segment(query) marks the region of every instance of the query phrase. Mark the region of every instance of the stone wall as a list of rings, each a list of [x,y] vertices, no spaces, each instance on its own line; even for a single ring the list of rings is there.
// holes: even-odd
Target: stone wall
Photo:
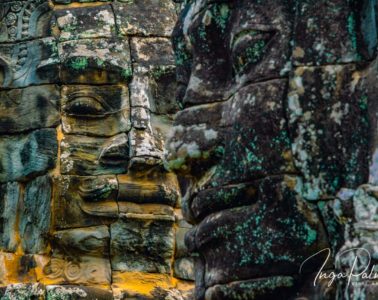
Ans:
[[[169,37],[176,19],[176,9],[172,1],[134,0],[95,1],[45,0],[25,0],[21,1],[1,1],[0,7],[0,269],[1,299],[129,299],[183,299],[190,294],[193,266],[182,238],[190,226],[181,216],[179,190],[176,177],[166,172],[162,161],[164,141],[177,108],[174,98],[175,88],[174,61]]]

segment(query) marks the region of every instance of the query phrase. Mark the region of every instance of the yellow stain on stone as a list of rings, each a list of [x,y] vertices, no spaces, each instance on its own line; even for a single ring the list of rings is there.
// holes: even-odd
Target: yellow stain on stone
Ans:
[[[139,272],[113,272],[113,284],[112,286],[113,290],[124,291],[144,295],[150,295],[153,290],[158,287],[165,289],[175,288],[177,286],[178,280],[166,274],[145,273]]]
[[[36,282],[36,277],[35,270],[31,267],[30,270],[25,256],[11,253],[0,253],[0,286],[5,286],[12,283],[31,283]],[[30,257],[27,258],[30,259]]]
[[[50,171],[50,175],[53,176],[60,176],[60,164],[61,148],[60,144],[64,137],[64,136],[61,125],[59,125],[56,129],[57,133],[57,137],[58,149],[56,165],[54,169]]]
[[[53,5],[54,7],[54,9],[59,10],[76,8],[85,7],[91,7],[104,6],[110,3],[103,3],[99,2],[91,3],[83,3],[73,2],[75,3],[67,4],[59,4]]]

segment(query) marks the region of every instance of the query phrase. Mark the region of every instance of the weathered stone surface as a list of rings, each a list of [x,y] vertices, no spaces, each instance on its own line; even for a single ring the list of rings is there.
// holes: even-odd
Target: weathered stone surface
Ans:
[[[332,197],[341,187],[354,188],[368,180],[368,155],[369,151],[368,138],[369,127],[368,106],[368,98],[362,90],[362,93],[356,91],[355,87],[358,82],[358,73],[353,65],[344,66],[310,67],[303,67],[296,69],[295,74],[290,83],[290,92],[288,96],[287,112],[289,123],[289,129],[293,142],[292,147],[296,165],[305,178],[305,199],[315,200],[321,197]]]
[[[82,299],[89,300],[113,300],[112,292],[108,291],[94,287],[90,287],[74,285],[66,285],[62,286],[56,285],[50,285],[46,287],[46,294],[47,300],[78,300]]]
[[[129,219],[146,220],[174,221],[175,221],[173,208],[169,206],[160,204],[137,204],[129,202],[118,202],[119,209],[120,215]]]
[[[2,153],[0,160],[0,182],[20,180],[23,180],[45,172],[54,167],[56,162],[58,149],[55,129],[42,129],[31,132],[33,133],[11,136],[4,136],[0,137],[0,153]]]
[[[25,253],[45,253],[48,240],[48,235],[50,230],[51,216],[51,207],[52,183],[51,179],[48,175],[39,177],[26,184],[23,200],[19,217],[19,233],[22,247]]]
[[[0,87],[24,87],[31,85],[53,83],[59,83],[58,70],[60,62],[58,55],[58,49],[55,39],[51,38],[45,38],[37,40],[14,44],[6,44],[0,45]]]
[[[130,85],[130,98],[132,107],[141,107],[148,109],[152,112],[160,115],[169,114],[175,114],[178,110],[178,105],[174,100],[174,96],[176,87],[176,83],[174,79],[174,75],[175,67],[168,65],[157,65],[156,67],[152,67],[149,69],[142,67],[134,66],[134,75]]]
[[[289,299],[290,296],[295,283],[293,277],[285,276],[278,276],[269,278],[235,282],[223,285],[216,285],[210,288],[206,291],[205,300],[220,300],[224,299],[233,300],[242,299],[257,300],[266,300],[278,298],[285,299]]]
[[[147,220],[141,220],[124,218],[112,224],[110,228],[111,244],[111,257],[112,269],[116,271],[129,272],[137,272],[170,273],[171,269],[171,261],[174,251],[174,232],[172,222]]]
[[[175,176],[170,173],[166,174],[158,172],[153,172],[150,174],[145,176],[127,175],[118,175],[117,177],[119,185],[118,201],[123,202],[123,201],[136,203],[139,204],[164,204],[174,207],[179,197],[178,188],[178,184]]]
[[[10,253],[0,253],[0,285],[5,286],[14,283],[29,283],[36,282],[35,263],[33,256],[29,255],[22,255]]]
[[[6,1],[0,5],[0,43],[5,42],[24,40],[49,36],[51,33],[50,23],[51,17],[51,8],[46,0],[33,0],[29,1]]]
[[[79,176],[61,176],[54,180],[55,193],[53,199],[54,215],[54,223],[55,227],[60,229],[93,226],[111,223],[118,215],[118,207],[116,201],[117,197],[118,185],[116,177],[112,175],[108,176],[91,176],[87,177]]]
[[[236,73],[236,81],[238,88],[251,82],[256,82],[283,77],[290,69],[289,61],[291,53],[290,40],[292,37],[292,30],[293,22],[295,17],[293,11],[296,4],[292,1],[283,1],[270,0],[266,1],[238,1],[237,8],[233,10],[234,15],[228,18],[224,31],[230,30],[230,34],[222,33],[226,38],[227,51],[231,50],[231,59],[233,72]],[[214,17],[217,24],[217,14],[219,19],[222,15],[224,4],[216,4],[218,12]],[[197,28],[197,33],[198,49],[203,42],[199,40],[201,37],[201,31]],[[231,75],[232,72],[226,73],[227,69],[219,69],[219,71],[224,73],[223,77]],[[215,47],[217,46],[212,40],[204,42]],[[213,72],[214,79],[220,76]],[[222,27],[222,22],[218,22],[218,27]],[[231,29],[230,28],[229,22],[233,23]],[[250,13],[255,13],[252,19]],[[205,74],[206,67],[201,73]],[[218,87],[224,88],[220,84]]]
[[[57,25],[60,31],[59,36],[59,41],[92,38],[109,38],[115,35],[115,20],[111,5],[103,5],[105,6],[84,7],[80,7],[68,9],[63,8],[55,11],[55,16],[57,21]]]
[[[54,85],[43,85],[45,86],[29,87],[22,89],[15,89],[7,91],[0,91],[0,133],[2,134],[19,132],[55,126],[59,124],[60,117],[59,94],[59,88]]]
[[[343,1],[339,0],[331,1],[315,1],[309,0],[298,3],[297,11],[298,16],[294,32],[294,47],[293,56],[295,64],[311,64],[316,65],[320,64],[343,63],[362,60],[371,58],[376,46],[376,37],[373,41],[370,36],[376,33],[375,22],[371,20],[367,20],[375,8],[370,7],[366,7],[370,1]]]
[[[59,53],[62,64],[61,73],[61,79],[64,83],[95,84],[113,84],[121,82],[126,82],[130,80],[132,73],[130,62],[130,50],[128,40],[98,38],[100,39],[84,39],[76,41],[70,41],[59,43]]]
[[[101,257],[105,258],[109,257],[109,239],[110,241],[109,228],[106,226],[96,226],[94,227],[89,227],[73,229],[63,230],[54,232],[52,240],[52,247],[54,251],[54,255],[62,255],[74,257],[79,257],[85,255],[96,257]]]
[[[118,0],[113,3],[114,10],[116,17],[116,22],[119,29],[119,33],[122,35],[164,36],[169,37],[173,28],[176,18],[175,8],[174,3],[168,0],[163,0],[158,2],[150,0],[140,0],[134,1]]]
[[[192,258],[188,257],[183,257],[185,258],[180,258],[174,261],[174,276],[181,279],[188,280],[195,280],[194,269],[194,261]]]
[[[185,236],[188,231],[189,233],[190,227],[184,228],[186,227],[177,227],[175,233],[175,243],[176,241],[175,250],[175,257],[182,257],[188,255],[188,250],[185,244]]]
[[[109,260],[101,258],[89,256],[81,256],[79,261],[76,257],[55,257],[51,258],[46,256],[35,255],[37,280],[43,284],[48,285],[64,284],[91,285],[104,289],[108,289],[110,287],[111,271]]]
[[[1,249],[6,252],[15,252],[17,248],[16,224],[17,216],[16,214],[19,200],[21,195],[21,188],[19,184],[15,182],[8,182],[8,183],[0,185],[0,229],[1,227],[0,235],[1,239],[0,240],[1,244],[0,245]]]
[[[159,65],[174,65],[174,58],[170,40],[169,38],[161,38],[157,37],[149,38],[133,37],[130,44],[131,50],[131,56],[134,62],[147,68],[152,66]]]
[[[129,157],[129,148],[127,136],[123,133],[109,138],[97,137],[92,137],[80,135],[66,135],[61,143],[61,174],[80,175],[92,175],[115,174],[125,173],[127,169],[127,164]]]
[[[44,300],[45,298],[45,288],[42,284],[36,283],[17,283],[15,284],[11,284],[7,286],[5,290],[4,295],[2,295],[2,299],[16,299],[25,300],[29,299]]]
[[[301,192],[298,188],[300,178],[289,176],[267,177],[261,182],[257,201],[252,205],[225,210],[208,216],[187,237],[186,243],[190,249],[198,249],[206,261],[206,271],[204,279],[206,286],[262,277],[267,274],[273,275],[288,274],[296,275],[303,261],[307,258],[309,253],[316,253],[321,250],[328,247],[326,235],[315,205],[310,204],[301,198]],[[322,257],[316,257],[303,266],[302,273],[315,271],[323,261]]]
[[[128,90],[126,86],[116,85],[118,86],[93,86],[71,85],[62,87],[62,112],[63,110],[62,123],[64,132],[70,134],[81,134],[99,136],[112,136],[120,133],[129,131],[131,127],[130,120],[130,108]]]
[[[220,124],[222,117],[222,112],[223,104],[212,104],[197,107],[189,108],[178,113],[175,119],[174,125],[166,145],[168,166],[173,171],[187,173],[191,170],[195,177],[200,176],[217,162],[221,156],[223,151],[222,142],[222,138],[224,135],[224,129],[221,128]]]
[[[112,287],[114,294],[114,299],[120,300],[135,299],[151,300],[176,299],[180,300],[183,298],[171,297],[166,299],[167,294],[173,296],[179,292],[174,289],[176,284],[175,280],[167,274],[161,274],[133,272],[120,272],[114,271],[112,279]],[[160,295],[157,295],[157,294],[160,290]],[[161,295],[164,291],[163,295]]]
[[[130,146],[130,157],[149,157],[154,158],[158,161],[162,159],[163,155],[163,141],[158,138],[157,134],[154,133],[150,127],[145,130],[135,129],[134,128],[129,132]]]

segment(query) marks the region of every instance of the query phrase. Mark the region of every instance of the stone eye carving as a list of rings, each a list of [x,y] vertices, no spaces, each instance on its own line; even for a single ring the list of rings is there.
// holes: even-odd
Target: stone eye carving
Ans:
[[[270,41],[275,34],[275,32],[271,31],[259,30],[252,29],[248,30],[244,30],[236,34],[232,42],[231,48],[232,52],[232,60],[234,73],[237,75],[242,73],[247,70],[248,67],[259,62],[263,57],[265,53]]]
[[[80,118],[80,117],[87,118],[97,118],[105,115],[107,111],[106,107],[101,98],[96,95],[89,94],[85,93],[78,93],[70,96],[69,100],[67,104],[64,109],[67,114],[73,116]]]

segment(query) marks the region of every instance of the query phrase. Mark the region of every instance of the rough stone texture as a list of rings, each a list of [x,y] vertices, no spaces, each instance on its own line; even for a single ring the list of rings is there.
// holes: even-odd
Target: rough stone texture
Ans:
[[[357,268],[360,272],[368,261],[366,251],[354,247],[367,248],[372,259],[368,273],[377,258],[376,187],[378,182],[377,87],[377,1],[279,1],[275,0],[261,1],[212,1],[200,0],[181,2],[181,13],[172,35],[176,64],[177,91],[176,98],[181,110],[176,116],[166,144],[166,166],[180,175],[180,187],[183,194],[181,205],[184,217],[195,226],[186,234],[186,246],[194,259],[196,288],[194,294],[195,300],[227,299],[373,299],[377,280],[360,277],[354,280],[357,284],[348,286],[346,278],[330,282],[330,278],[314,278],[325,260],[326,252],[319,253],[301,265],[309,257],[326,248],[330,248],[329,258],[323,266],[327,276],[353,270],[354,259],[358,256]],[[184,248],[178,244],[179,257]],[[142,104],[148,95],[138,98]],[[178,235],[186,230],[179,228]]]
[[[21,202],[21,211],[19,217],[20,218],[19,225],[19,231],[22,247],[25,253],[45,253],[48,240],[48,234],[50,229],[51,211],[52,179],[46,175],[37,178],[27,183],[25,187],[23,202]]]
[[[354,65],[342,66],[310,67],[297,68],[293,77],[290,82],[290,88],[287,107],[289,123],[289,129],[293,143],[292,147],[296,165],[304,176],[305,180],[305,197],[310,200],[315,200],[321,197],[333,197],[341,187],[355,188],[368,180],[368,154],[369,150],[368,141],[369,122],[368,109],[368,97],[364,91],[355,91],[357,71]]]
[[[107,5],[105,6],[85,7],[81,8],[81,7],[75,8],[68,10],[66,9],[56,10],[55,15],[59,32],[59,41],[92,38],[109,38],[115,35],[115,21],[111,6]]]
[[[100,38],[98,39],[85,39],[74,41],[61,42],[58,46],[60,58],[62,66],[60,75],[63,82],[73,84],[73,83],[88,84],[94,83],[97,84],[113,84],[121,82],[126,82],[131,78],[132,74],[130,63],[130,51],[129,44],[127,40],[111,38],[113,39]]]
[[[163,273],[170,273],[171,269],[171,260],[174,250],[174,236],[172,222],[148,220],[140,220],[132,218],[121,219],[117,222],[111,225],[110,233],[111,237],[111,258],[113,270],[125,272],[140,272]]]
[[[178,108],[174,98],[176,85],[174,60],[170,37],[176,18],[176,5],[169,0],[160,1],[56,0],[5,0],[0,3],[0,272],[0,299],[8,300],[147,299],[165,299],[186,300],[191,298],[192,282],[174,276],[176,211],[180,201],[177,177],[164,168],[163,155],[164,144]]]
[[[0,9],[0,43],[5,42],[17,41],[29,39],[49,36],[51,33],[50,23],[52,12],[51,8],[46,0],[32,0],[30,1],[4,1]]]
[[[121,35],[132,35],[155,36],[164,36],[169,37],[174,26],[176,20],[175,7],[173,2],[168,0],[155,1],[151,0],[138,0],[134,1],[122,0],[116,0],[113,4],[116,18],[116,22]],[[155,21],[159,19],[159,23]]]
[[[112,175],[110,176],[90,176],[86,177],[66,176],[61,176],[54,181],[55,191],[53,199],[54,215],[54,223],[57,228],[66,228],[85,227],[111,223],[110,218],[116,218],[118,215],[118,207],[116,202],[117,196],[118,185],[116,177]]]
[[[109,138],[72,135],[66,135],[61,143],[61,149],[62,153],[61,158],[61,167],[62,174],[79,175],[92,175],[117,174],[126,172],[129,152],[129,148],[127,136],[123,133],[122,133]]]
[[[59,80],[59,65],[60,61],[58,55],[58,50],[56,41],[52,38],[45,38],[36,40],[14,44],[0,44],[0,87],[12,88],[21,87],[26,87],[30,85],[53,83],[57,83]]]
[[[74,85],[70,86],[63,86],[62,91],[62,109],[63,113],[62,120],[62,125],[64,133],[71,134],[79,134],[101,136],[112,136],[120,133],[129,131],[131,127],[130,120],[130,108],[128,90],[125,86],[93,86]]]
[[[55,129],[40,129],[28,134],[9,136],[0,136],[0,150],[1,154],[0,161],[0,182],[23,180],[45,172],[54,167],[56,162],[58,149],[56,138],[56,133]]]
[[[366,20],[375,8],[371,6],[374,1],[344,1],[340,0],[330,1],[317,1],[307,0],[298,2],[298,20],[295,24],[294,35],[294,43],[293,58],[295,64],[310,64],[315,65],[353,62],[371,58],[376,46],[376,37],[370,40],[369,36],[376,34],[375,27],[372,23],[365,24],[371,20]]]
[[[16,216],[19,198],[20,198],[20,187],[18,183],[14,182],[8,182],[8,183],[0,185],[0,189],[1,225],[0,224],[1,232],[1,249],[7,252],[15,252],[17,248],[17,241],[15,229],[16,229]]]
[[[47,85],[42,87],[30,87],[23,89],[15,89],[0,92],[0,134],[21,132],[30,130],[56,126],[59,124],[60,116],[60,99],[59,88],[54,85]],[[17,115],[17,119],[13,117]]]

